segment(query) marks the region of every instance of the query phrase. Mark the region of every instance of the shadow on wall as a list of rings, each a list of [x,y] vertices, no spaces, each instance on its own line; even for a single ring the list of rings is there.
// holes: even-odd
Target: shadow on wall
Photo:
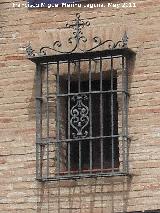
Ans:
[[[129,59],[128,57],[127,63],[128,71],[128,89],[129,95],[131,93],[132,83],[132,79],[133,73],[135,69],[136,55],[132,55]]]
[[[128,106],[129,109],[131,105],[130,100],[131,91],[132,87],[132,83],[133,73],[135,69],[136,55],[137,54],[133,55],[127,60],[128,77],[128,89],[129,97],[128,104],[129,108]],[[130,148],[130,147],[132,139],[134,139],[130,136],[130,132],[129,130],[129,134],[128,147],[128,160],[130,159],[130,155],[129,157],[130,151],[129,152]],[[130,127],[131,126],[128,126],[128,130]],[[128,168],[129,170],[130,173],[130,168]]]
[[[35,102],[36,88],[36,76],[34,73],[34,78],[32,90],[32,95],[29,100],[28,111],[28,120],[32,120],[36,121],[36,111]],[[34,67],[36,70],[35,66]]]
[[[59,181],[54,182],[38,183],[37,196],[38,194],[37,209],[37,213],[45,213],[49,212],[60,213],[95,213],[126,212],[128,205],[128,198],[130,190],[131,184],[131,177],[127,177],[123,176],[124,177],[110,177],[90,179]]]
[[[34,77],[32,91],[32,96],[30,98],[28,108],[28,120],[32,120],[36,121],[36,65],[34,65],[35,72],[34,73]],[[42,73],[42,82],[43,82],[45,74],[45,67],[42,67],[41,71]]]

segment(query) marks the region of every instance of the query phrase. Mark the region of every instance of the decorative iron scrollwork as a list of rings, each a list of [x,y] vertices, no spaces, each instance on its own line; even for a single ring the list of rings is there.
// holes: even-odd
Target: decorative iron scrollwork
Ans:
[[[73,31],[73,36],[69,37],[68,39],[68,43],[71,47],[71,49],[67,51],[63,51],[63,43],[60,41],[55,41],[52,46],[52,47],[47,46],[40,48],[40,49],[39,53],[34,53],[36,52],[32,49],[31,45],[27,46],[26,50],[29,57],[39,56],[48,55],[47,52],[48,50],[60,53],[71,53],[77,50],[81,51],[82,52],[88,52],[94,50],[103,45],[107,45],[105,49],[109,49],[110,50],[118,48],[125,48],[127,47],[128,39],[127,33],[125,31],[123,38],[117,42],[115,43],[114,41],[110,40],[108,40],[102,41],[100,37],[96,36],[93,38],[92,39],[93,43],[93,47],[92,47],[88,49],[83,49],[81,44],[84,43],[86,43],[88,41],[86,37],[83,35],[82,28],[83,28],[90,25],[90,22],[80,18],[80,14],[78,12],[76,15],[76,19],[73,20],[73,23],[69,24],[67,22],[66,27],[67,28],[71,28],[75,31]]]
[[[72,132],[72,137],[75,138],[83,138],[87,137],[88,133],[88,132],[85,128],[89,123],[89,111],[88,107],[82,102],[88,99],[87,95],[76,95],[78,96],[74,96],[70,99],[74,102],[76,102],[76,104],[71,108],[70,113],[71,117],[70,121],[71,127],[77,132]]]
[[[26,48],[26,53],[27,51],[28,56],[35,56],[34,51],[32,48],[30,43],[29,43]]]

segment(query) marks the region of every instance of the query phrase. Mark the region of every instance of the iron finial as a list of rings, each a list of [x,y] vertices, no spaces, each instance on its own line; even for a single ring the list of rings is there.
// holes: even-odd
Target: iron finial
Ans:
[[[76,44],[78,45],[81,39],[82,40],[84,41],[82,42],[86,42],[86,38],[83,36],[83,32],[81,31],[85,26],[89,26],[90,24],[90,22],[88,21],[83,21],[85,20],[80,18],[80,13],[76,13],[76,20],[75,18],[71,24],[67,23],[66,26],[67,28],[71,28],[74,29],[73,35],[75,36],[70,38],[69,39],[70,42],[74,37],[76,40]]]
[[[123,37],[122,36],[123,47],[127,47],[128,43],[128,36],[126,31],[125,30]]]
[[[30,41],[29,43],[26,47],[26,51],[28,56],[30,57],[31,56],[35,56],[34,51],[32,48]]]

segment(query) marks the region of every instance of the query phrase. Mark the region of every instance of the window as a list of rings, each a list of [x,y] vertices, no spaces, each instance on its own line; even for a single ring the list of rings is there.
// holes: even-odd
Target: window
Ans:
[[[74,81],[70,82],[70,92],[76,94],[72,96],[67,98],[66,108],[69,112],[68,122],[67,130],[66,128],[67,139],[72,139],[72,141],[67,143],[68,148],[69,152],[67,153],[70,166],[69,170],[73,173],[75,173],[81,170],[81,172],[86,172],[90,171],[94,172],[105,171],[111,171],[112,165],[116,171],[119,169],[119,162],[118,141],[116,137],[112,142],[111,134],[112,136],[112,121],[113,123],[113,134],[118,136],[118,109],[117,96],[116,91],[112,96],[110,91],[111,89],[111,79],[102,80],[94,80],[95,76],[93,74],[93,79],[81,81],[80,88],[81,94],[78,90],[78,81]],[[116,76],[113,79],[113,90],[117,91],[116,90],[117,85]],[[112,164],[112,153],[114,156],[113,166]],[[113,106],[111,106],[111,101],[113,101]],[[97,79],[101,79],[100,78],[97,74]],[[75,138],[80,140],[76,141],[74,140]]]
[[[37,66],[36,100],[37,116],[37,178],[46,180],[53,179],[74,178],[84,176],[100,176],[122,175],[127,173],[128,169],[128,146],[127,117],[128,99],[126,58],[121,54],[112,55],[102,51],[97,53],[83,54],[63,55],[62,60],[56,55],[54,59],[50,57],[50,62],[41,61]]]
[[[66,76],[57,76],[57,87],[59,88],[57,96],[57,109],[58,107],[57,125],[61,126],[58,130],[58,140],[60,140],[61,146],[57,148],[59,155],[59,175],[70,174],[81,174],[90,173],[92,174],[101,172],[102,173],[114,172],[119,171],[119,146],[118,123],[118,113],[117,90],[117,74],[113,67],[107,70],[104,70],[106,65],[114,66],[112,64],[114,59],[111,57],[107,59],[100,57],[94,59],[90,59],[87,61],[80,60],[74,61],[68,63],[68,70]],[[74,66],[70,65],[74,63]],[[59,131],[61,129],[63,133]],[[96,66],[96,68],[92,67]],[[60,106],[64,105],[64,107]]]
[[[36,63],[36,160],[36,173],[37,179],[42,181],[85,177],[102,176],[109,176],[124,175],[128,174],[128,142],[129,138],[128,133],[128,63],[134,52],[127,48],[127,44],[128,38],[126,32],[121,40],[116,43],[110,40],[103,41],[98,37],[93,37],[94,46],[86,50],[80,43],[84,44],[88,40],[83,35],[82,28],[91,24],[80,18],[80,14],[76,14],[76,18],[72,24],[66,24],[67,28],[74,28],[73,34],[68,40],[68,45],[72,46],[70,51],[65,52],[56,48],[62,48],[62,43],[59,41],[55,41],[52,47],[42,47],[39,53],[35,53],[30,44],[27,48],[27,52],[30,60]],[[99,51],[94,50],[107,44],[107,49]],[[53,50],[61,54],[51,54]],[[51,53],[46,52],[47,50]]]

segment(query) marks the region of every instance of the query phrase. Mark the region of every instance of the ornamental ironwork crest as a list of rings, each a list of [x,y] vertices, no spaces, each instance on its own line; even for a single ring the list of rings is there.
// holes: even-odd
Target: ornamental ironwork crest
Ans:
[[[71,108],[70,115],[71,113],[71,118],[70,123],[72,127],[72,128],[76,131],[72,132],[72,137],[75,138],[84,138],[88,136],[88,132],[85,128],[89,123],[89,112],[88,105],[87,107],[83,101],[84,101],[88,99],[87,95],[80,95],[76,96],[73,96],[72,98],[72,102],[75,102],[74,106]]]
[[[93,47],[92,47],[88,49],[84,49],[80,46],[82,46],[82,43],[86,43],[88,40],[84,34],[83,33],[82,29],[85,27],[90,26],[90,22],[85,20],[81,18],[79,13],[77,13],[75,18],[70,25],[69,23],[66,24],[66,28],[70,28],[74,30],[73,31],[72,36],[69,37],[67,41],[67,42],[70,47],[70,49],[66,51],[63,51],[63,42],[62,42],[58,40],[54,42],[53,42],[52,46],[47,46],[41,47],[39,51],[37,52],[34,50],[33,49],[30,43],[29,44],[26,48],[26,51],[28,55],[28,57],[43,56],[48,55],[48,51],[51,51],[59,53],[63,53],[67,54],[72,53],[76,51],[85,52],[89,52],[93,50],[98,50],[96,49],[102,46],[102,45],[106,45],[106,49],[111,50],[121,48],[127,48],[128,38],[127,33],[125,32],[121,40],[114,42],[115,41],[109,39],[104,41],[98,36],[93,37],[92,39],[93,43]],[[65,44],[67,43],[65,42],[64,42]]]

